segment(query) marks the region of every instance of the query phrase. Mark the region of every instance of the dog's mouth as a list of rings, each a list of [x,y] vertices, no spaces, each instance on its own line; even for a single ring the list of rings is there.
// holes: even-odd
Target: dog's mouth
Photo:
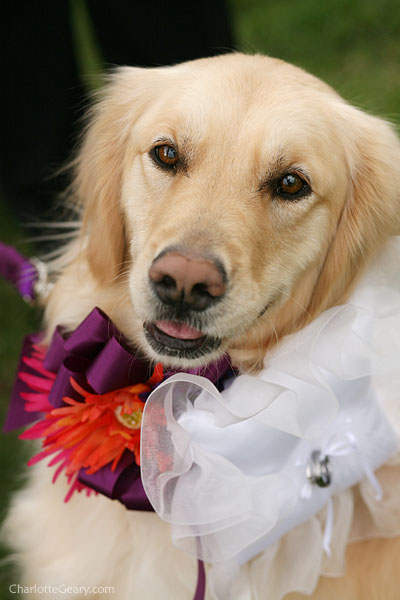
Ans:
[[[146,339],[154,351],[161,355],[166,355],[172,357],[191,359],[195,359],[216,350],[221,345],[221,339],[205,334],[201,331],[182,322],[163,320],[151,322],[145,322],[143,326]]]

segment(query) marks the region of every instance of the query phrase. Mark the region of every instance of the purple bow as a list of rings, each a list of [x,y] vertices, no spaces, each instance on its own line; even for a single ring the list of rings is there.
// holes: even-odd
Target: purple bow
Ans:
[[[70,384],[71,377],[81,386],[97,394],[102,394],[134,384],[147,381],[152,373],[154,366],[142,357],[132,354],[127,341],[103,311],[96,307],[72,334],[68,335],[59,327],[55,331],[43,362],[43,368],[51,374],[56,374],[51,384],[48,399],[51,405],[56,408],[65,405],[62,399],[66,396],[82,402],[81,397]],[[114,472],[108,464],[89,476],[84,468],[79,473],[79,481],[89,487],[113,499],[117,499],[130,509],[139,510],[153,510],[145,494],[140,477],[140,469],[132,460],[132,454],[126,449]],[[42,417],[42,413],[26,411],[22,394],[32,392],[23,379],[18,378],[15,383],[9,410],[4,429],[8,431],[28,424]],[[232,372],[227,355],[206,367],[192,369],[187,372],[204,375],[219,386],[223,381]],[[32,335],[25,338],[18,370],[37,377],[37,372],[24,362],[22,358],[30,355],[33,344],[38,343],[40,336]],[[165,374],[166,379],[177,371],[171,371]]]

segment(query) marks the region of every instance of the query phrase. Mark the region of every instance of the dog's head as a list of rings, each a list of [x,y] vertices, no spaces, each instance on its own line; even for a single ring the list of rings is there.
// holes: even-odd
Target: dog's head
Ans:
[[[348,105],[325,84],[300,69],[271,58],[232,54],[171,67],[151,69],[125,68],[117,70],[94,109],[76,163],[75,193],[84,207],[83,237],[87,259],[99,285],[108,288],[125,281],[129,294],[122,294],[123,322],[117,323],[149,356],[164,363],[184,366],[204,364],[228,349],[236,362],[250,367],[258,365],[267,348],[285,334],[299,328],[323,310],[344,300],[363,268],[388,235],[400,230],[400,145],[389,125]]]

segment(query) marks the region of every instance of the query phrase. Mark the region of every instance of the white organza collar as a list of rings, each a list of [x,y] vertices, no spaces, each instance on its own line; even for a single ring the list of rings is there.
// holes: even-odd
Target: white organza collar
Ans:
[[[302,330],[284,339],[277,349],[266,357],[264,369],[256,376],[240,375],[221,393],[205,378],[178,373],[160,385],[148,398],[143,418],[141,450],[141,466],[144,488],[159,517],[171,524],[173,542],[184,551],[215,565],[214,596],[222,598],[226,592],[232,568],[248,561],[290,530],[319,512],[332,496],[367,477],[380,495],[380,489],[373,472],[393,455],[399,446],[397,436],[383,408],[374,385],[374,376],[398,371],[400,352],[400,288],[399,281],[400,247],[399,238],[394,238],[368,272],[347,304],[331,308]],[[328,521],[325,542],[329,552],[329,526]]]

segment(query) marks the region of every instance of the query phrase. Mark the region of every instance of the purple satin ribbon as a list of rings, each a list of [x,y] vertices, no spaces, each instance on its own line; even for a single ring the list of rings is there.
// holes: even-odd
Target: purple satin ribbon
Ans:
[[[193,600],[204,600],[206,587],[206,580],[205,569],[203,561],[198,560],[198,570],[197,583],[195,593]]]
[[[127,341],[103,311],[96,307],[77,328],[74,332],[68,335],[59,326],[55,331],[44,360],[43,366],[49,371],[57,374],[49,395],[49,402],[56,408],[65,405],[63,398],[67,396],[82,402],[82,397],[70,384],[71,377],[84,388],[101,395],[134,384],[147,381],[152,373],[154,366],[142,357],[133,355]],[[126,450],[114,472],[108,464],[89,476],[84,468],[79,473],[79,479],[82,483],[111,498],[119,500],[129,509],[140,510],[153,510],[145,494],[140,477],[140,468],[133,462],[132,453]],[[25,403],[20,394],[32,391],[22,379],[16,378],[10,405],[4,428],[7,431],[21,427],[41,418],[41,413],[26,412]],[[219,360],[205,367],[194,368],[186,371],[195,374],[199,374],[209,379],[220,388],[227,377],[233,374],[229,358],[223,355]],[[22,357],[32,354],[32,345],[40,340],[40,335],[26,337],[22,351]],[[21,357],[17,372],[23,371],[38,376],[31,368],[24,364]],[[166,379],[177,371],[170,371],[165,374]]]
[[[15,248],[0,242],[0,275],[15,286],[23,298],[27,301],[32,301],[35,295],[34,290],[34,286],[38,278],[38,274],[36,269],[32,263],[18,252]]]

